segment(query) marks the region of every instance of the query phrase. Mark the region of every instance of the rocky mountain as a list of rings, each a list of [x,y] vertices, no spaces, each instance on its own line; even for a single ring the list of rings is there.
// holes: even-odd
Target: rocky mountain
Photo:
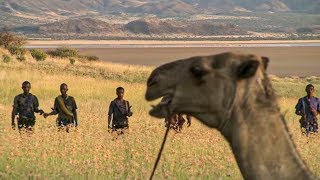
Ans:
[[[192,4],[187,3],[179,0],[163,0],[161,1],[155,1],[153,2],[151,1],[140,6],[135,7],[129,9],[129,12],[134,13],[153,14],[157,15],[170,17],[188,15],[197,13],[198,11],[194,5]]]
[[[163,16],[183,16],[187,14],[210,12],[241,11],[296,11],[308,13],[320,13],[320,0],[22,0],[2,0],[0,3],[0,12],[16,14],[41,15],[54,16],[73,16],[87,14],[97,14],[128,13],[153,14]]]
[[[164,21],[157,18],[145,18],[132,21],[126,24],[112,24],[103,21],[90,18],[78,18],[76,19],[70,19],[52,23],[44,24],[27,28],[25,26],[26,31],[25,32],[26,34],[31,33],[36,33],[46,37],[61,36],[72,36],[76,37],[95,36],[105,36],[109,35],[116,36],[127,36],[148,35],[146,36],[152,35],[163,36],[178,35],[187,36],[185,35],[196,36],[205,36],[222,35],[226,33],[233,35],[244,35],[248,32],[234,25],[226,23],[217,23],[205,21],[184,21],[168,20]],[[19,31],[24,31],[23,28],[19,27]],[[33,32],[28,30],[33,29]]]
[[[197,36],[208,36],[228,34],[231,35],[244,35],[248,33],[246,31],[232,24],[224,23],[217,23],[209,21],[174,21],[172,20],[162,21],[156,18],[146,18],[130,22],[124,26],[124,29],[133,33],[138,34],[189,34]]]
[[[38,33],[41,34],[68,34],[72,33],[77,34],[94,34],[99,33],[108,34],[119,33],[121,30],[121,26],[116,24],[112,24],[99,20],[91,18],[78,18],[74,19],[70,19],[52,23],[42,25],[38,26]]]
[[[137,37],[158,38],[169,37],[174,38],[178,37],[195,38],[210,38],[213,36],[241,36],[245,38],[251,38],[252,34],[263,38],[274,36],[275,33],[277,37],[295,37],[299,34],[306,34],[306,38],[316,38],[312,33],[319,34],[318,30],[320,14],[320,0],[22,0],[0,0],[0,28],[7,26],[17,32],[32,37],[42,37],[77,38],[81,36],[81,38],[111,38],[133,38]]]
[[[280,0],[228,0],[223,0],[225,1],[217,0],[198,0],[197,2],[199,7],[203,9],[208,9],[217,11],[221,10],[230,11],[272,11],[276,12],[283,11],[290,11],[291,9],[284,3]]]

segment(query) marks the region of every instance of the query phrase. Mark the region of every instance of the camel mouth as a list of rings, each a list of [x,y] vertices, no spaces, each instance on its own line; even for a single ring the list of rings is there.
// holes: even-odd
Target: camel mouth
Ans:
[[[156,105],[152,105],[152,109],[149,112],[150,115],[159,118],[163,118],[167,117],[170,113],[169,107],[170,107],[173,97],[173,95],[171,94],[166,94],[162,96],[161,95],[162,99],[161,102]]]

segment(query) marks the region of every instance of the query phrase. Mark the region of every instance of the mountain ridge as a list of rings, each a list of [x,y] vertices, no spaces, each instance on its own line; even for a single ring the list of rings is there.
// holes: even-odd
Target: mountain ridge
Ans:
[[[274,37],[281,38],[294,38],[299,37],[312,38],[319,38],[320,0],[22,0],[2,0],[0,3],[0,28],[5,27],[9,27],[15,32],[34,38],[42,37],[49,38],[95,38],[182,38],[221,38],[228,36],[240,36],[243,38],[253,38],[257,37],[262,38]]]
[[[161,0],[157,1],[151,0],[89,0],[85,1],[81,0],[26,0],[22,1],[12,0],[3,0],[0,4],[0,11],[2,11],[13,14],[18,13],[24,13],[38,15],[56,14],[62,16],[68,16],[95,13],[105,14],[120,13],[128,13],[151,14],[162,16],[182,16],[188,14],[202,13],[206,12],[237,11],[273,11],[277,12],[290,11],[297,11],[307,13],[320,13],[320,0],[308,0],[307,4],[304,0],[225,0]]]

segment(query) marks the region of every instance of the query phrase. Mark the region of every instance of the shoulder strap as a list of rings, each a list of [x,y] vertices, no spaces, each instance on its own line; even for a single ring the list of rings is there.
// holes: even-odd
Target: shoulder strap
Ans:
[[[116,106],[121,113],[125,115],[126,114],[128,113],[126,111],[125,113],[121,107],[120,109],[118,102],[117,104],[116,99],[113,100],[113,101]],[[127,110],[126,100],[125,102],[126,110]]]
[[[62,97],[61,96],[61,95],[57,97],[57,100],[60,107],[64,114],[65,114],[72,117],[74,116],[72,112],[69,111],[66,107]]]
[[[305,102],[305,97],[303,97],[302,100],[302,104],[304,115],[306,112],[306,108],[305,105],[306,107]]]

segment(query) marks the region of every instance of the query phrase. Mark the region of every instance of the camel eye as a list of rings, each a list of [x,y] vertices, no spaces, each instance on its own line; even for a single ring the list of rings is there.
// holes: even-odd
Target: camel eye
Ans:
[[[202,67],[198,66],[194,66],[190,68],[190,72],[194,75],[193,76],[197,78],[201,78],[208,73],[208,71]]]

